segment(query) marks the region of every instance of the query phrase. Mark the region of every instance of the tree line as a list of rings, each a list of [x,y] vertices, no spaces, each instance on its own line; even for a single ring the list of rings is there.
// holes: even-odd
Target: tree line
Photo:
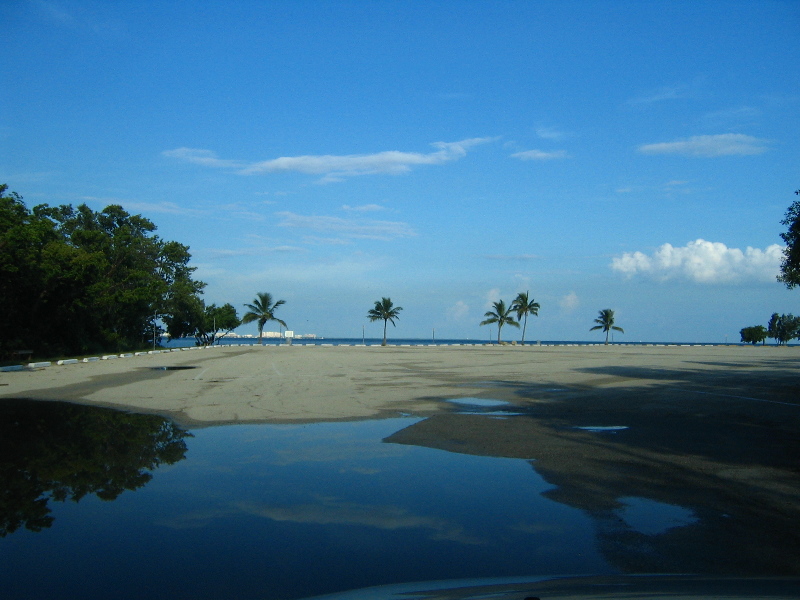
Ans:
[[[206,284],[193,278],[194,267],[189,266],[190,255],[188,246],[156,236],[156,225],[140,215],[131,215],[118,205],[110,205],[97,213],[85,204],[53,206],[41,204],[29,209],[19,194],[0,183],[0,296],[4,313],[0,325],[0,356],[23,350],[39,355],[55,356],[146,347],[166,332],[176,337],[190,335],[203,342],[212,342],[217,331],[238,323],[233,306],[206,305],[200,296]]]
[[[800,200],[795,200],[787,210],[781,224],[786,226],[787,230],[779,235],[786,244],[784,255],[777,280],[783,283],[790,289],[800,285]],[[741,342],[755,345],[760,343],[764,344],[767,338],[775,339],[777,345],[785,345],[793,339],[800,339],[800,318],[790,314],[783,314],[773,313],[767,326],[757,325],[740,329]],[[800,196],[800,190],[796,190],[794,194]]]
[[[96,213],[85,204],[53,206],[41,204],[28,209],[20,195],[0,183],[0,296],[3,300],[4,319],[0,320],[0,357],[25,348],[37,355],[62,355],[131,349],[155,343],[164,333],[175,338],[194,337],[198,345],[210,345],[243,323],[257,322],[260,343],[266,321],[274,320],[286,326],[273,312],[286,301],[274,301],[269,293],[259,293],[240,320],[233,305],[206,304],[201,297],[206,284],[193,278],[195,268],[188,265],[191,257],[188,246],[156,236],[156,225],[140,215],[131,215],[118,205],[111,205]],[[780,235],[787,245],[778,280],[791,289],[800,284],[800,199],[790,206],[782,223],[788,230]],[[499,344],[503,325],[521,327],[524,344],[528,315],[538,316],[539,304],[523,291],[508,305],[499,299],[479,325],[497,324]],[[768,336],[781,345],[800,338],[800,317],[775,313],[766,328],[761,325],[743,328],[740,333],[744,343],[763,343]],[[367,319],[384,321],[383,341],[386,345],[386,323],[394,323],[403,307],[394,307],[390,298],[383,298],[367,313]],[[608,339],[609,331],[624,331],[614,323],[614,310],[603,309],[591,330],[602,329]]]

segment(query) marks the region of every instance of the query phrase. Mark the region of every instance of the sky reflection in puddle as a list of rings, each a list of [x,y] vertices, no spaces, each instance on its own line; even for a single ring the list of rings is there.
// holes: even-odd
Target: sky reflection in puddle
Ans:
[[[673,528],[686,526],[696,523],[698,519],[694,512],[689,509],[644,498],[630,497],[625,497],[618,499],[625,507],[616,511],[620,517],[630,528],[646,535],[657,535],[665,532]]]
[[[577,429],[591,432],[600,433],[614,433],[625,430],[630,428],[627,426],[575,426],[574,429]]]
[[[455,414],[477,414],[494,418],[505,418],[525,414],[512,407],[508,402],[500,400],[471,397],[465,397],[461,398],[451,399],[447,401],[456,405],[461,409]],[[490,410],[497,408],[501,410]]]
[[[413,417],[378,421],[277,426],[265,425],[231,426],[193,430],[184,460],[153,470],[153,480],[138,490],[124,492],[111,503],[88,495],[79,502],[51,502],[53,526],[36,533],[21,529],[0,540],[0,556],[6,567],[0,576],[5,598],[39,597],[194,598],[296,598],[387,583],[438,579],[605,572],[611,570],[596,549],[593,521],[582,512],[547,499],[540,494],[551,488],[525,460],[482,457],[381,442],[385,437],[419,421]]]
[[[508,405],[508,402],[500,400],[471,397],[464,397],[462,398],[450,399],[449,402],[460,405],[475,407],[495,407]]]

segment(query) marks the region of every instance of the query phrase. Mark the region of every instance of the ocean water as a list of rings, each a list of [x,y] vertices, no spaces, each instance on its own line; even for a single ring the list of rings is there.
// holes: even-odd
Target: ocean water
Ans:
[[[497,345],[497,341],[472,339],[390,338],[386,344],[394,346],[490,346]],[[352,346],[360,345],[375,346],[381,346],[382,338],[303,338],[293,340],[292,345],[315,345]],[[671,342],[614,342],[614,346],[739,346],[744,345],[739,343],[693,343]],[[545,346],[604,346],[604,341],[548,340],[526,340],[525,345],[530,346],[540,345]],[[175,339],[163,338],[162,347],[171,348],[196,346],[194,338],[183,338]],[[224,337],[214,345],[258,345],[258,338],[242,338]],[[281,345],[286,344],[286,340],[277,338],[263,338],[262,345]],[[511,344],[516,340],[502,340],[507,344]]]

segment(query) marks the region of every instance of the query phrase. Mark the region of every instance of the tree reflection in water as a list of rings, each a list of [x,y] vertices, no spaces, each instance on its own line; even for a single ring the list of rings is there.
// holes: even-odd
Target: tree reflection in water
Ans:
[[[3,400],[0,404],[0,538],[23,527],[34,532],[51,526],[54,520],[50,514],[49,501],[77,501],[91,493],[104,500],[115,500],[123,491],[141,488],[152,479],[152,471],[164,464],[173,464],[184,459],[187,448],[184,439],[192,435],[165,418],[153,415],[130,414],[108,409],[57,402],[18,400]]]

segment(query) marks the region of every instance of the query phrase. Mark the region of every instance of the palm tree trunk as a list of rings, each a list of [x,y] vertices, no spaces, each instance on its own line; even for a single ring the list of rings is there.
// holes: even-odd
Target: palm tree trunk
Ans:
[[[608,344],[609,328],[608,330],[607,328],[606,332],[605,345],[609,345]]]
[[[382,346],[386,346],[387,344],[386,336],[387,326],[388,321],[385,318],[384,323],[384,328],[383,337]]]
[[[501,330],[502,326],[500,325],[498,325],[498,345],[502,344],[501,343]]]
[[[527,312],[525,315],[522,334],[521,345],[524,345],[525,339],[525,334],[527,322]]]

